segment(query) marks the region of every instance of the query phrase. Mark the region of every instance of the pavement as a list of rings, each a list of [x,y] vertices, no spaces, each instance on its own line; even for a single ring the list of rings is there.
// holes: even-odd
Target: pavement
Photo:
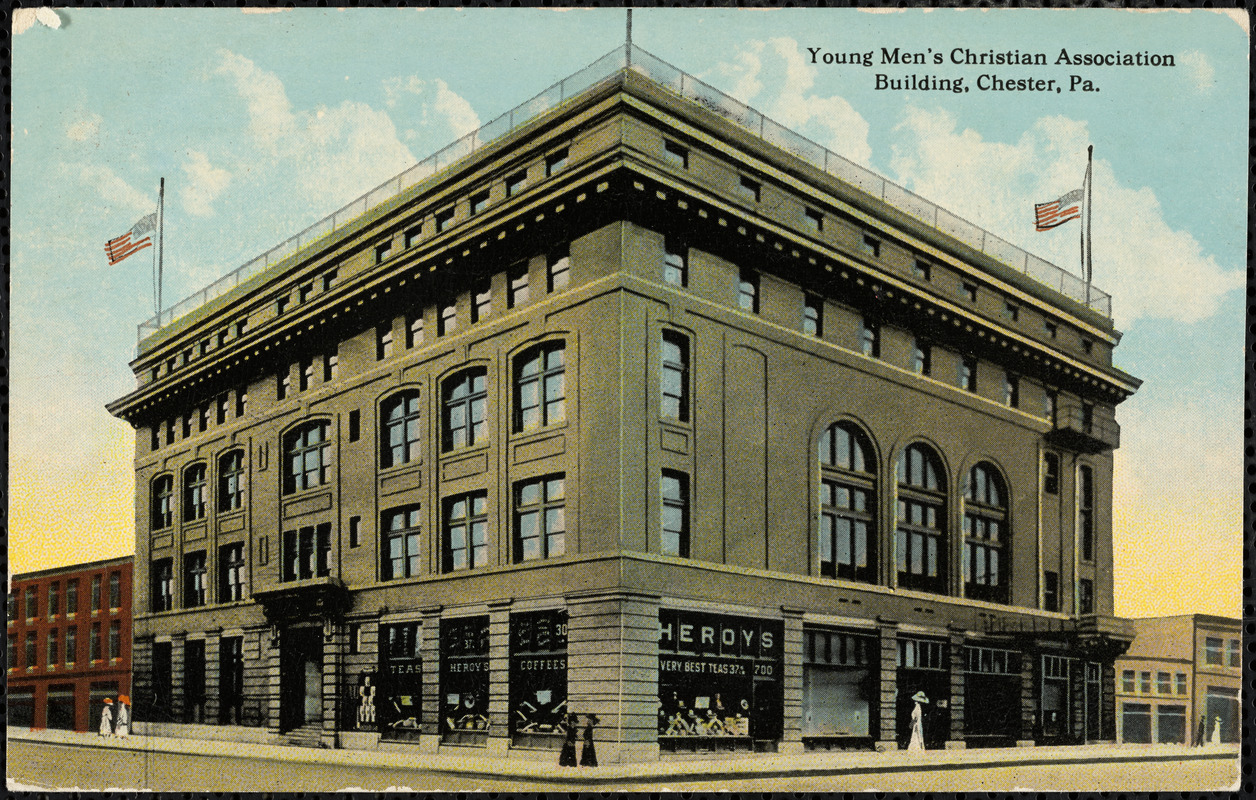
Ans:
[[[101,738],[96,734],[54,730],[7,730],[9,740],[114,750],[231,757],[293,763],[340,765],[360,770],[374,767],[444,774],[454,777],[483,776],[585,786],[650,782],[670,783],[691,780],[712,780],[845,775],[864,775],[941,770],[965,770],[1015,766],[1189,761],[1239,758],[1238,744],[1191,747],[1180,745],[1120,745],[1108,744],[1050,747],[883,752],[861,751],[814,751],[796,755],[760,754],[727,755],[710,759],[662,760],[648,763],[612,764],[591,768],[560,768],[554,762],[469,755],[455,755],[343,749],[321,749],[227,741],[134,735],[125,739]]]

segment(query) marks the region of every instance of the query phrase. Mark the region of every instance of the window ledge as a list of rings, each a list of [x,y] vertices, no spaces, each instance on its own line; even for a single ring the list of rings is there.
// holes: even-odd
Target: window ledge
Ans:
[[[562,431],[569,427],[570,422],[565,419],[563,421],[533,428],[523,431],[516,431],[511,433],[510,437],[513,442],[525,441]]]

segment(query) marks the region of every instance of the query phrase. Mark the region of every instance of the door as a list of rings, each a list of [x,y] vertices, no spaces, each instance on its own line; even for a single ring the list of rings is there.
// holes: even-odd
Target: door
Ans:
[[[322,720],[322,644],[320,628],[289,628],[283,632],[281,640],[281,670],[280,703],[281,728],[287,730]]]

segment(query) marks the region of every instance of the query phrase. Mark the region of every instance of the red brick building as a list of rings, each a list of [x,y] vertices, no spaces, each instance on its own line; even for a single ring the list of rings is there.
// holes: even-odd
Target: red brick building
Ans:
[[[8,725],[12,727],[56,728],[86,731],[97,726],[104,698],[130,693],[132,626],[132,556],[125,557],[16,575],[12,577],[8,598],[7,645]]]

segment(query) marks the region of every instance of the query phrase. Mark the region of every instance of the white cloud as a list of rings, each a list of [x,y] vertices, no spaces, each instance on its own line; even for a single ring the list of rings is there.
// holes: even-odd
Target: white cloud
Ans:
[[[456,135],[460,137],[470,133],[480,127],[480,119],[466,100],[451,90],[443,80],[437,79],[435,82],[437,86],[436,98],[433,104],[434,109],[443,116]]]
[[[951,113],[909,106],[894,131],[891,165],[904,186],[947,209],[958,209],[967,219],[1074,273],[1078,272],[1078,225],[1071,223],[1046,234],[1033,232],[1032,203],[1053,199],[1082,185],[1089,132],[1086,123],[1059,116],[1041,118],[1015,142],[991,142],[972,129],[959,130]],[[1237,264],[1224,269],[1189,232],[1172,229],[1164,218],[1159,200],[1152,188],[1124,186],[1107,161],[1095,159],[1093,181],[1094,285],[1113,295],[1113,309],[1118,327],[1126,328],[1137,318],[1162,318],[1191,323],[1213,315],[1223,295],[1244,285],[1244,274]]]
[[[1185,73],[1199,91],[1203,93],[1209,93],[1215,86],[1215,70],[1207,56],[1200,51],[1192,50],[1182,54],[1178,59],[1185,69]]]
[[[230,182],[231,174],[227,170],[213,166],[204,153],[194,150],[189,150],[183,166],[188,182],[180,190],[180,196],[185,210],[194,215],[205,217],[213,215],[212,204]]]
[[[262,146],[274,147],[280,139],[292,132],[295,126],[291,105],[283,86],[278,77],[257,67],[253,61],[223,48],[217,52],[222,60],[215,72],[233,78],[238,93],[247,101],[251,132]]]
[[[66,135],[70,140],[82,142],[95,137],[98,133],[103,119],[100,115],[87,111],[85,114],[71,123],[67,128]]]
[[[138,191],[108,167],[87,164],[78,166],[80,178],[91,188],[98,192],[108,205],[140,213],[149,213],[155,209],[157,203],[142,192]]]
[[[446,82],[440,79],[425,81],[413,76],[388,78],[383,84],[386,106],[396,109],[401,102],[415,98],[420,102],[416,108],[404,108],[401,113],[408,117],[415,116],[420,120],[420,125],[435,126],[442,130],[447,128],[453,139],[463,136],[481,127],[481,121],[467,100],[450,89]],[[415,138],[417,134],[415,128],[407,128],[407,138]]]

